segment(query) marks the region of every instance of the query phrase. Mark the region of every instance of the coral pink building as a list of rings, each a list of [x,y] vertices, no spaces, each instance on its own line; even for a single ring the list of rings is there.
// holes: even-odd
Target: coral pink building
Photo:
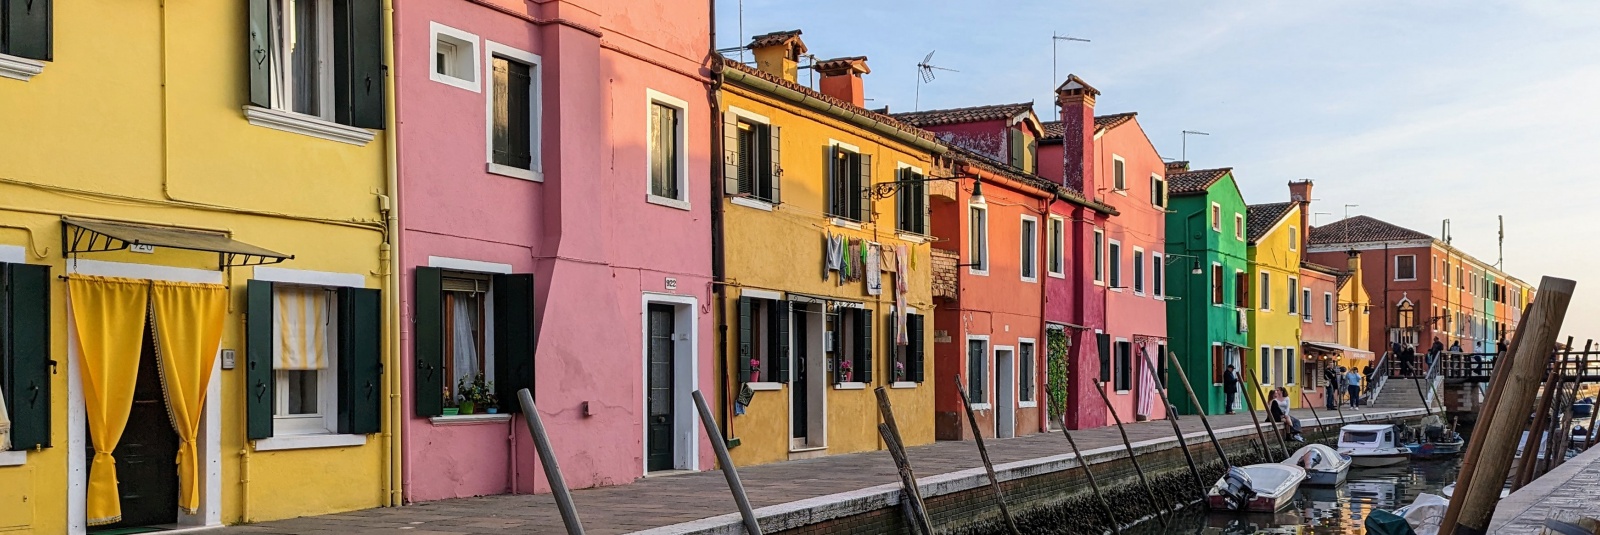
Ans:
[[[402,377],[409,400],[403,428],[404,488],[408,502],[487,494],[540,492],[548,490],[517,411],[515,388],[531,387],[568,483],[576,488],[628,483],[652,468],[703,469],[711,467],[711,451],[701,438],[689,392],[714,385],[711,355],[709,145],[712,121],[707,91],[709,5],[705,2],[651,3],[613,1],[398,0],[395,13],[402,283]]]

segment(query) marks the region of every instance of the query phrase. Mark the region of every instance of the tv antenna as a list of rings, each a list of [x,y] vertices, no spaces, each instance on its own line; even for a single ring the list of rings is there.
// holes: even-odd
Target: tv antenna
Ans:
[[[1092,42],[1088,39],[1060,35],[1053,32],[1052,39],[1052,85],[1051,90],[1054,91],[1059,85],[1059,81],[1057,73],[1057,46],[1061,41],[1078,42]],[[1059,105],[1055,110],[1056,120],[1060,121],[1060,116]]]
[[[954,72],[959,72],[957,70],[936,66],[929,63],[936,50],[929,52],[922,61],[917,64],[918,82],[916,90],[914,111],[920,111],[920,89],[921,85],[934,81],[935,77],[935,70]]]
[[[1196,135],[1209,136],[1210,134],[1205,132],[1184,130],[1182,132],[1182,161],[1188,161],[1186,154],[1187,138],[1191,135]]]

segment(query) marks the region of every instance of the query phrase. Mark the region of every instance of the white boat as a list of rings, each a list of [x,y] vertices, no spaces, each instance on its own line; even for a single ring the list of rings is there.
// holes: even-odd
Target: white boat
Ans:
[[[1208,492],[1208,503],[1212,509],[1224,510],[1273,513],[1287,506],[1306,477],[1306,471],[1297,466],[1274,463],[1232,467]]]
[[[1350,457],[1356,467],[1372,467],[1396,465],[1408,462],[1411,451],[1400,442],[1400,432],[1395,424],[1355,424],[1345,426],[1341,429],[1341,433],[1337,449],[1339,453]]]
[[[1352,462],[1350,458],[1342,455],[1332,448],[1321,444],[1311,444],[1301,448],[1280,464],[1299,467],[1306,471],[1307,477],[1305,484],[1316,486],[1338,486],[1346,480]]]
[[[1446,498],[1452,498],[1456,487],[1456,483],[1451,483],[1441,489],[1441,494]],[[1510,492],[1509,485],[1503,487],[1499,497],[1503,499],[1509,496]]]

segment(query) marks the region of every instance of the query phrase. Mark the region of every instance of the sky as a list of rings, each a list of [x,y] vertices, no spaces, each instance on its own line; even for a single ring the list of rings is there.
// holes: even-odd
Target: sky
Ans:
[[[1096,114],[1133,111],[1158,151],[1169,159],[1183,156],[1183,129],[1211,134],[1188,137],[1187,156],[1194,168],[1232,167],[1248,203],[1287,201],[1287,181],[1313,178],[1314,224],[1326,224],[1349,215],[1367,215],[1438,237],[1443,219],[1451,220],[1453,244],[1487,263],[1497,260],[1497,216],[1505,217],[1504,270],[1536,287],[1543,275],[1578,280],[1562,334],[1600,338],[1600,277],[1586,278],[1586,267],[1600,265],[1600,219],[1589,213],[1600,183],[1600,1],[1376,1],[1305,2],[1144,0],[1111,2],[986,0],[981,2],[942,0],[717,0],[717,47],[739,47],[753,34],[800,28],[811,53],[820,58],[867,55],[866,107],[908,111],[1032,101],[1042,120],[1055,120],[1052,88],[1070,72],[1101,90]],[[918,89],[916,65],[932,50],[932,64],[949,69]],[[1052,34],[1091,40],[1059,43],[1052,75]]]

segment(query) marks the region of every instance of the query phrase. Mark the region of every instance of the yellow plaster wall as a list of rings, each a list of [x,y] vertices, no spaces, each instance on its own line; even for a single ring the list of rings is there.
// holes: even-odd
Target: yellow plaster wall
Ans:
[[[233,2],[122,2],[88,0],[54,3],[55,58],[29,82],[0,78],[0,218],[0,244],[28,247],[27,263],[51,265],[53,275],[66,274],[59,217],[69,215],[227,230],[239,240],[296,256],[278,267],[363,275],[369,288],[381,288],[379,195],[384,190],[384,131],[363,147],[248,125],[242,110],[247,100],[245,3]],[[247,454],[242,387],[244,286],[254,271],[237,267],[222,274],[233,290],[222,348],[237,350],[241,367],[221,372],[221,489],[223,522],[257,521],[378,506],[383,503],[383,436],[370,435],[365,446]],[[29,453],[26,465],[0,469],[0,500],[23,494],[27,507],[0,507],[0,528],[30,533],[65,533],[67,528],[67,317],[64,284],[52,286],[52,357],[61,364],[52,384],[52,447]],[[162,249],[152,254],[102,253],[80,255],[85,259],[216,270],[216,255]]]
[[[933,344],[930,246],[918,239],[901,239],[895,231],[893,197],[877,201],[871,206],[878,222],[863,222],[860,230],[834,225],[825,214],[825,185],[824,151],[831,140],[853,145],[873,158],[873,181],[891,181],[900,162],[932,172],[931,157],[893,140],[730,84],[723,93],[724,110],[733,107],[763,116],[781,128],[782,203],[770,212],[735,204],[724,198],[726,263],[729,283],[725,348],[737,349],[737,299],[742,288],[788,292],[860,302],[874,314],[874,382],[857,391],[826,386],[828,455],[881,448],[874,387],[889,384],[883,363],[888,358],[892,275],[883,274],[884,295],[868,296],[861,280],[840,287],[835,280],[823,281],[824,235],[829,232],[891,245],[907,245],[915,267],[909,271],[907,305],[927,317],[925,365],[930,372],[933,365]],[[731,428],[742,444],[731,452],[737,465],[751,465],[789,459],[788,384],[778,391],[757,391],[745,415],[733,417]],[[907,445],[933,442],[933,383],[924,383],[913,388],[888,389],[902,435]]]
[[[1294,206],[1283,217],[1281,222],[1255,243],[1248,246],[1248,255],[1250,263],[1251,308],[1248,314],[1250,355],[1253,372],[1257,374],[1266,389],[1257,397],[1254,392],[1247,393],[1250,401],[1258,406],[1260,398],[1270,395],[1270,387],[1283,386],[1287,388],[1291,407],[1302,406],[1300,388],[1303,382],[1301,335],[1302,320],[1300,314],[1290,315],[1288,311],[1289,294],[1288,279],[1294,276],[1298,281],[1302,250],[1290,250],[1289,229],[1291,225],[1298,226],[1299,208]],[[1295,350],[1293,385],[1276,385],[1262,365],[1260,349],[1262,345]],[[1262,290],[1260,281],[1262,271],[1270,274],[1270,310],[1260,310]],[[1294,298],[1299,302],[1302,286],[1297,284]],[[1300,303],[1297,312],[1303,312],[1305,303]],[[1273,374],[1279,373],[1274,367]]]

